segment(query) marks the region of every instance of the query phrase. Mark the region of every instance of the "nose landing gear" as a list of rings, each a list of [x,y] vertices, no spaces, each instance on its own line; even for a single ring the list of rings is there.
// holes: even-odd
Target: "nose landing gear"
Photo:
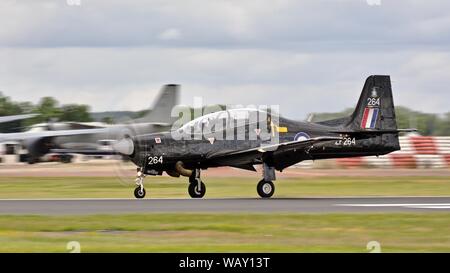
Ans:
[[[142,199],[145,197],[146,193],[143,182],[145,177],[145,175],[140,168],[139,170],[138,168],[137,176],[135,181],[137,186],[134,191],[134,196],[138,199]]]

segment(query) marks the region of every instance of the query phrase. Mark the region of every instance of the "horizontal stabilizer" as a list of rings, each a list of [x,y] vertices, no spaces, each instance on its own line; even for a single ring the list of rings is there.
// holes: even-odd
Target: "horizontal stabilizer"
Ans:
[[[391,134],[395,134],[405,132],[417,132],[418,130],[413,128],[411,129],[391,129],[371,130],[367,130],[355,131],[357,130],[350,131],[352,130],[331,131],[331,133],[341,134],[346,135],[374,135]]]

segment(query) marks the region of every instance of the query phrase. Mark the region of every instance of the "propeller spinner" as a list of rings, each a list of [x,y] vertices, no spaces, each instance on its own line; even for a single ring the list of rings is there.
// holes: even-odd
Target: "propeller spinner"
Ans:
[[[129,137],[125,137],[117,141],[112,144],[112,148],[118,153],[122,154],[123,155],[127,155],[129,156],[133,154],[135,149],[133,140]]]

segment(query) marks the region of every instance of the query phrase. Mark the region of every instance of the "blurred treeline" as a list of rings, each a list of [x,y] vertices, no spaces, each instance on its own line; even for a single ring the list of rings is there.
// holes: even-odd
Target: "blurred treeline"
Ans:
[[[13,122],[6,124],[0,124],[0,128],[2,132],[6,132],[17,131],[33,124],[46,122],[65,121],[69,121],[88,122],[92,121],[90,113],[90,108],[88,105],[70,104],[61,105],[57,100],[51,97],[44,97],[36,104],[28,102],[16,102],[0,93],[0,116],[4,116],[25,114],[34,113],[39,114],[39,116],[26,120]]]
[[[72,121],[81,122],[100,121],[108,123],[112,123],[122,115],[126,115],[135,118],[140,117],[146,114],[148,110],[133,112],[120,112],[90,113],[90,108],[88,105],[70,104],[61,105],[57,100],[51,97],[43,97],[36,105],[29,102],[14,102],[9,98],[0,93],[0,116],[16,115],[20,114],[35,113],[40,114],[40,116],[20,122],[13,122],[6,125],[0,123],[0,128],[2,132],[12,131],[37,123],[57,121]],[[399,128],[418,128],[421,135],[450,136],[450,112],[443,115],[424,113],[412,110],[408,108],[399,106],[396,110],[397,119]],[[349,108],[341,112],[335,113],[315,113],[311,121],[315,122],[347,116],[351,114],[354,110]]]

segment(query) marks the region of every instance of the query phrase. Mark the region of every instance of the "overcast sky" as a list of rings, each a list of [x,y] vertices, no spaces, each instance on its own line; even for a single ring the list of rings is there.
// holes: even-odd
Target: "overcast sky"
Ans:
[[[355,105],[366,77],[373,74],[391,74],[396,104],[427,112],[443,113],[450,111],[450,0],[312,0],[308,1],[288,0],[164,0],[158,1],[128,0],[1,0],[0,5],[0,91],[16,100],[38,101],[42,96],[53,96],[63,103],[85,103],[91,105],[93,111],[120,110],[139,110],[150,106],[162,84],[177,83],[182,85],[182,103],[192,105],[194,96],[202,96],[205,103],[242,104],[280,104],[280,111],[288,117],[301,119],[311,112],[338,111]]]

